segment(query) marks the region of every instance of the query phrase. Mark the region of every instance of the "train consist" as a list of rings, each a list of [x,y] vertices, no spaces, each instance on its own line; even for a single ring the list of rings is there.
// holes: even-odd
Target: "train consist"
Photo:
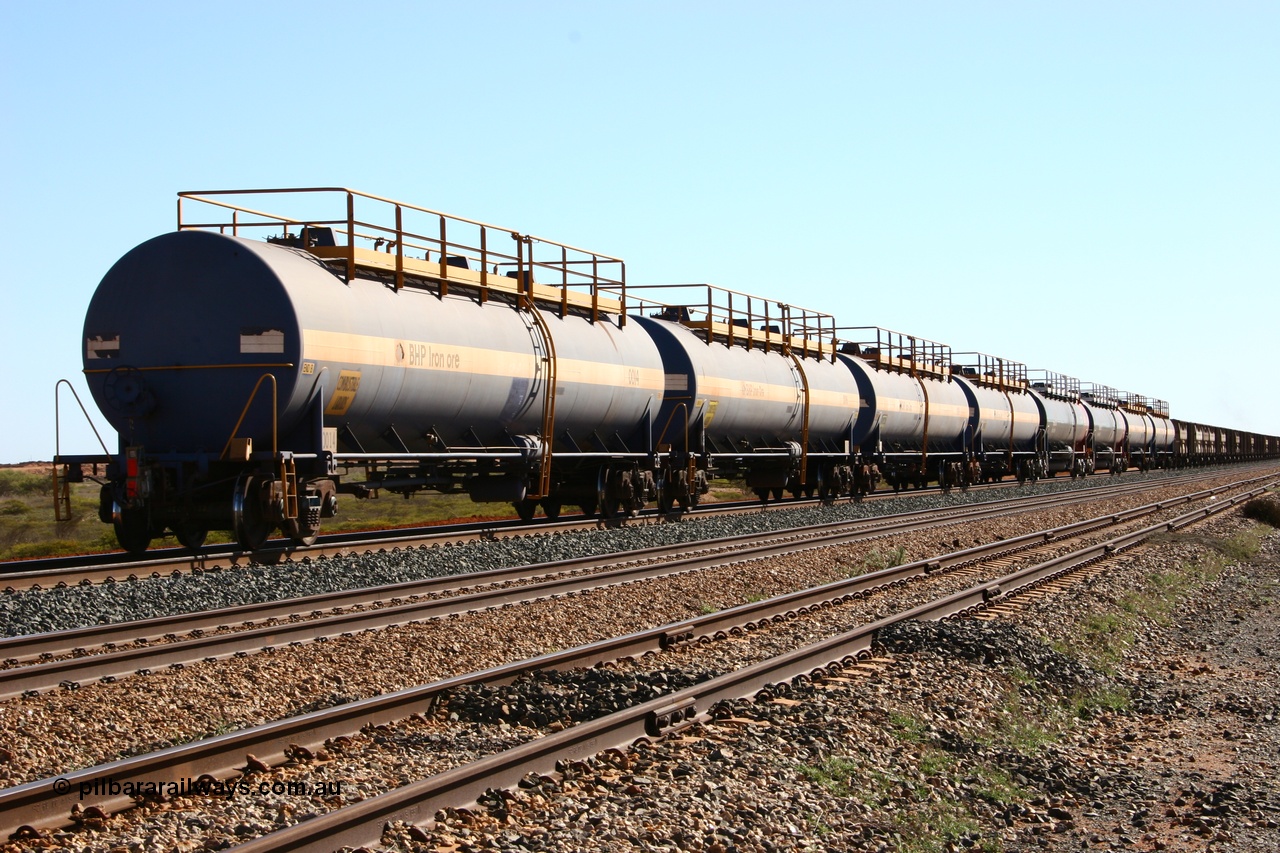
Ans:
[[[119,453],[56,458],[59,497],[65,500],[66,484],[103,471],[100,512],[126,550],[140,552],[170,530],[184,546],[197,547],[210,529],[232,530],[242,548],[256,551],[276,529],[300,544],[311,542],[343,494],[466,492],[476,501],[511,501],[522,517],[557,517],[566,504],[606,518],[623,518],[653,500],[666,512],[696,505],[712,476],[740,477],[763,499],[815,494],[828,501],[888,486],[963,486],[976,481],[1280,457],[1280,439],[1169,419],[1168,405],[979,353],[954,354],[945,345],[873,327],[843,328],[828,315],[707,285],[628,286],[622,260],[536,237],[344,189],[190,192],[179,194],[178,229],[133,248],[109,270],[92,299],[84,325],[84,372],[96,403],[119,436]],[[298,209],[287,217],[259,212],[262,199],[286,199]]]

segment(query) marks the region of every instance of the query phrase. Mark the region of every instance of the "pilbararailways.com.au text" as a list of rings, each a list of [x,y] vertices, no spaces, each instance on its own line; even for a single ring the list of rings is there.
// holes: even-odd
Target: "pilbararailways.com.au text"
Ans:
[[[343,782],[339,780],[250,781],[242,778],[221,780],[204,777],[196,779],[186,778],[174,781],[139,780],[133,779],[121,781],[108,777],[74,783],[64,778],[55,779],[52,786],[55,794],[64,795],[76,790],[81,800],[111,796],[125,796],[141,799],[156,799],[189,796],[220,796],[230,799],[240,796],[334,797],[342,795]]]

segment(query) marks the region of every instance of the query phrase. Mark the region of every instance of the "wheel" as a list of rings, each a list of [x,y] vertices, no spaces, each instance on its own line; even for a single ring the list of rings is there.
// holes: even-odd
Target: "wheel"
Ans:
[[[291,519],[286,522],[286,530],[292,542],[298,545],[305,546],[314,545],[318,537],[320,525],[318,514],[315,523],[311,523],[307,507],[300,506],[300,515],[298,519]],[[305,503],[305,499],[300,503]]]
[[[519,501],[513,502],[513,506],[522,522],[529,523],[533,521],[538,501],[526,498]]]
[[[196,550],[202,547],[205,543],[208,531],[207,529],[193,523],[188,522],[175,525],[173,531],[178,542],[185,548],[192,550]]]
[[[264,545],[272,531],[273,526],[267,517],[264,503],[261,499],[262,487],[270,481],[257,477],[242,475],[233,495],[234,534],[241,549],[245,551],[257,551]]]
[[[298,545],[307,546],[314,545],[317,540],[319,531],[318,526],[313,528],[309,526],[302,529],[309,532],[300,532],[297,534],[291,534],[290,538],[293,543]]]
[[[114,527],[118,543],[126,551],[134,556],[142,555],[148,548],[152,539],[149,522],[145,510],[127,508],[120,510],[114,523]]]
[[[780,501],[784,499],[784,488],[774,488],[772,491],[772,497],[774,501]]]
[[[758,488],[753,491],[764,505],[769,502],[770,494],[770,490],[766,488]]]
[[[594,498],[586,498],[580,502],[579,506],[582,514],[588,518],[592,518],[596,517],[599,508],[598,501]]]
[[[546,519],[553,521],[557,520],[560,516],[562,508],[562,502],[558,500],[544,499],[541,504]]]

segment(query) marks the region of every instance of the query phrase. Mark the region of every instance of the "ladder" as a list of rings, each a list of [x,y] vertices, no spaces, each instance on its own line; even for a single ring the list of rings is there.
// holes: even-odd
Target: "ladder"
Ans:
[[[70,496],[69,466],[55,462],[52,468],[53,494],[54,499],[55,519],[58,523],[72,520]]]
[[[281,477],[284,506],[284,517],[288,520],[296,520],[298,516],[298,499],[296,465],[293,455],[287,455],[281,458]]]

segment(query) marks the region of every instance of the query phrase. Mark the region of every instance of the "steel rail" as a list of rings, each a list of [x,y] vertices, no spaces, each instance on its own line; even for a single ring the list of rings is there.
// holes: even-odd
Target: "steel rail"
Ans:
[[[721,636],[727,631],[760,626],[820,607],[834,606],[912,577],[969,565],[980,559],[1081,533],[1091,523],[1114,520],[1117,516],[1102,517],[880,571],[687,620],[397,692],[386,694],[123,760],[76,771],[0,791],[0,838],[25,828],[29,832],[68,824],[72,805],[116,811],[135,805],[131,796],[103,794],[102,780],[211,777],[218,780],[245,772],[248,752],[269,765],[282,761],[298,747],[315,748],[329,738],[348,735],[367,725],[382,725],[418,713],[430,713],[442,692],[473,683],[502,684],[537,669],[568,669],[642,655],[702,636]],[[1262,491],[1264,487],[1147,530],[1175,529],[1181,519],[1198,518],[1229,507]],[[653,716],[653,726],[686,714],[683,706],[671,710],[666,699],[655,702],[667,710]],[[1034,577],[1039,565],[993,583],[998,589],[1003,583],[1012,595],[1014,576]],[[990,583],[976,587],[988,591],[982,601],[992,596]],[[853,654],[864,647],[859,640]],[[82,787],[92,793],[81,796]]]
[[[750,534],[742,536],[700,540],[681,546],[661,546],[589,557],[402,582],[393,584],[239,606],[37,634],[0,638],[0,659],[12,663],[67,654],[84,654],[89,648],[173,638],[176,634],[225,629],[236,623],[247,626],[256,621],[299,616],[320,616],[325,609],[335,612],[358,605],[375,606],[387,601],[398,605],[403,598],[441,594],[460,589],[513,582],[556,573],[589,571],[602,565],[614,565],[668,557],[675,547],[686,553],[748,546],[761,543],[762,536]],[[813,535],[832,529],[872,529],[912,518],[958,515],[961,519],[995,506],[1005,506],[1018,511],[1087,502],[1094,497],[1083,493],[1061,493],[957,507],[919,510],[868,519],[825,523],[797,528],[763,537],[767,539]],[[1108,494],[1117,497],[1149,489],[1151,484],[1130,484]]]
[[[1007,594],[1002,589],[1021,590],[1140,543],[1155,533],[1181,528],[1264,491],[1258,488],[1251,493],[1118,538],[1114,540],[970,588],[777,657],[570,728],[277,831],[235,848],[242,853],[265,853],[285,850],[308,853],[379,844],[384,826],[392,820],[418,824],[429,823],[441,808],[470,806],[489,789],[513,787],[531,773],[549,774],[567,765],[610,749],[623,749],[640,739],[662,736],[695,722],[712,719],[707,709],[722,701],[738,699],[768,690],[773,685],[806,676],[818,680],[836,674],[870,654],[877,634],[891,625],[914,620],[936,621],[976,611]]]
[[[223,628],[231,622],[273,619],[282,616],[311,615],[320,608],[347,607],[362,603],[373,605],[390,598],[436,593],[446,590],[527,578],[527,566],[432,580],[416,580],[346,592],[324,593],[292,600],[293,608],[276,606],[276,602],[263,602],[215,611],[205,611],[206,623],[183,625],[183,616],[163,616],[150,620],[140,620],[51,633],[46,636],[68,638],[66,643],[52,642],[39,647],[35,640],[42,635],[22,635],[32,639],[32,648],[24,649],[20,638],[0,638],[0,659],[24,660],[45,654],[82,652],[81,643],[104,644],[165,637],[178,629],[203,630]],[[1034,507],[1063,500],[1070,494],[1078,494],[1080,501],[1094,500],[1088,490],[1071,493],[1051,493],[1033,497],[979,502],[969,506],[930,508],[857,520],[836,521],[794,529],[801,532],[837,525],[870,524],[941,512],[977,511],[979,507],[990,506]],[[753,535],[695,540],[689,547],[730,547],[738,540],[759,540]],[[1121,497],[1156,487],[1150,482],[1126,484],[1108,491],[1108,496]],[[628,552],[624,555],[606,555],[618,563],[629,554],[639,559],[665,548],[646,548]],[[543,564],[553,571],[576,570],[580,561],[562,561]],[[380,544],[404,543],[404,549],[436,547],[440,539],[413,547],[414,540],[395,539]],[[1199,475],[1189,479],[1179,479],[1177,484],[1192,484],[1204,479],[1215,479],[1214,475]],[[475,583],[451,584],[454,579],[475,579]],[[113,634],[114,625],[128,625],[118,634]],[[153,573],[154,579],[164,575]],[[590,567],[590,557],[584,564]],[[31,580],[34,575],[22,575]]]
[[[202,634],[211,624],[215,629],[226,624],[228,614],[222,610],[149,620],[173,631],[186,620],[187,632],[202,632],[193,638],[29,664],[0,670],[0,698],[30,695],[55,687],[76,689],[93,680],[109,682],[135,674],[146,674],[164,667],[178,668],[192,663],[273,650],[280,646],[327,640],[341,636],[576,593],[594,589],[841,544],[955,522],[1087,501],[1087,497],[1073,493],[1032,498],[1036,505],[1028,508],[1026,500],[952,508],[955,512],[917,511],[896,519],[876,519],[868,523],[836,522],[783,532],[762,543],[753,535],[703,543],[699,553],[690,554],[687,545],[666,546],[641,553],[623,553],[491,573],[508,578],[562,572],[544,580],[365,610],[346,611],[303,621],[280,623],[226,633]],[[68,637],[73,650],[96,632],[103,642],[127,642],[139,639],[140,623],[124,624],[13,638],[0,645],[11,658],[32,657],[32,649],[67,651]],[[296,609],[298,601],[250,607],[264,613],[276,608]],[[570,571],[622,563],[632,564],[584,575]],[[1221,486],[1174,501],[1198,499],[1228,488]],[[426,586],[457,584],[458,577],[427,581]],[[1115,517],[1128,517],[1132,510]],[[657,562],[634,564],[647,559]]]
[[[322,534],[314,546],[296,546],[284,540],[272,540],[257,553],[242,552],[231,546],[208,546],[193,554],[181,548],[157,550],[151,558],[139,560],[122,553],[0,562],[0,582],[6,591],[99,583],[112,583],[162,577],[176,573],[214,571],[254,563],[271,563],[308,557],[313,559],[394,548],[419,547],[511,535],[547,534],[600,527],[604,523],[597,519],[575,518],[554,522],[544,520],[529,525],[513,518],[471,523],[400,529],[374,537],[367,531]],[[817,505],[817,499],[776,501],[763,506],[758,500],[705,504],[685,514],[694,516],[761,511],[774,511]],[[939,487],[931,486],[924,490],[881,491],[869,496],[874,501],[938,493]],[[1223,474],[1196,468],[1194,474],[1163,477],[1160,482],[1191,482]],[[1018,485],[1013,481],[972,485],[970,491],[1000,490]],[[640,523],[660,523],[661,517],[657,510],[645,510],[639,519]],[[1112,489],[1110,476],[1095,474],[1098,482],[1087,488]]]

